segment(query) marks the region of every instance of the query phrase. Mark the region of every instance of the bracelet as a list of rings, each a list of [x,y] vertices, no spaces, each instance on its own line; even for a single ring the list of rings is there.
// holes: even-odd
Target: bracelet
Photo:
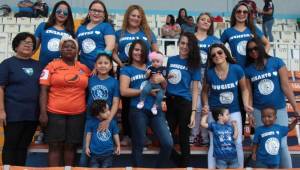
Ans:
[[[194,109],[193,108],[192,113],[193,111],[198,112],[196,111],[198,110]]]

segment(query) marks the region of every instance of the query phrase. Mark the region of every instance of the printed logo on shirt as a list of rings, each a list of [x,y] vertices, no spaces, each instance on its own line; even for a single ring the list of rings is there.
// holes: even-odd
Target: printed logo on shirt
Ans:
[[[173,69],[169,71],[169,76],[172,76],[167,80],[172,84],[177,84],[181,81],[182,75],[181,76],[181,71],[177,69]]]
[[[80,80],[80,79],[79,75],[70,73],[69,74],[65,74],[64,79],[66,83],[71,84],[75,84],[79,82]]]
[[[108,90],[106,86],[100,85],[95,85],[97,86],[93,86],[91,89],[91,93],[94,100],[100,99],[105,100],[109,99],[108,98]]]
[[[279,151],[280,145],[280,143],[278,139],[274,137],[272,137],[268,139],[265,143],[265,148],[268,154],[273,155],[277,155]]]
[[[207,60],[207,53],[205,51],[201,50],[200,51],[201,60],[202,64],[206,64]]]
[[[267,95],[271,94],[274,90],[274,84],[272,80],[268,79],[264,79],[262,80],[258,83],[258,87],[259,91],[262,95]]]
[[[129,56],[129,49],[132,43],[128,43],[128,45],[127,43],[124,49],[126,56]]]
[[[108,141],[109,140],[111,136],[111,132],[108,130],[104,130],[106,131],[97,131],[97,138],[101,141]]]
[[[50,39],[47,45],[48,50],[54,52],[59,51],[59,47],[60,39],[56,38],[51,38],[53,39]]]
[[[237,50],[240,55],[246,55],[246,49],[247,41],[243,41],[239,42],[237,46]]]
[[[96,43],[94,42],[95,41],[89,38],[86,38],[88,39],[83,40],[82,44],[83,52],[85,53],[89,53],[95,50],[96,46]]]
[[[22,68],[25,73],[26,74],[30,76],[32,76],[34,72],[33,68]]]
[[[224,93],[220,93],[219,99],[221,104],[231,104],[233,102],[234,98],[234,94],[231,92],[222,92]]]
[[[148,81],[143,81],[140,86],[140,90],[141,90],[146,86],[147,82]]]
[[[41,74],[40,79],[43,80],[47,80],[49,76],[49,70],[44,69]]]

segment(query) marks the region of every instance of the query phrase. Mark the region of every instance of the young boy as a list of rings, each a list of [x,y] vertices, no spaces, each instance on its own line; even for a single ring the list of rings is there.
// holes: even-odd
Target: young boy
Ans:
[[[287,135],[289,131],[293,129],[296,125],[297,123],[297,119],[293,117],[292,119],[292,123],[287,127],[285,126],[281,126],[277,124],[274,124],[276,120],[276,109],[272,106],[265,106],[261,111],[261,118],[264,125],[259,127],[255,129],[252,152],[252,158],[255,162],[255,167],[258,168],[279,168],[280,160],[281,139]]]
[[[231,121],[232,125],[229,124],[230,116],[229,110],[225,108],[214,108],[216,109],[212,109],[212,115],[215,121],[216,122],[207,123],[208,115],[203,115],[201,121],[201,125],[203,128],[207,128],[212,132],[213,136],[213,154],[216,160],[216,167],[219,169],[233,168],[237,168],[239,167],[236,148],[234,141],[236,140],[238,135],[238,131],[236,121]]]
[[[101,121],[108,119],[110,114],[109,107],[105,100],[95,100],[92,104],[90,109],[92,114],[93,118],[87,121],[86,147],[85,154],[90,157],[90,167],[99,168],[99,167],[104,168],[111,167],[113,158],[114,148],[114,141],[116,146],[115,154],[120,155],[120,149],[119,130],[115,121],[111,121],[108,130],[103,131],[99,131],[98,128]]]

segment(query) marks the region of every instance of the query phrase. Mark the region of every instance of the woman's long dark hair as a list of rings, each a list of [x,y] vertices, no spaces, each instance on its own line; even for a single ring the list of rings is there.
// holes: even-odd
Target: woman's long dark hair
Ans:
[[[189,32],[185,32],[181,34],[178,41],[179,44],[181,40],[184,36],[185,37],[188,39],[188,44],[189,52],[187,60],[188,68],[192,70],[198,69],[200,66],[201,62],[200,49],[199,51],[198,41],[194,34]]]
[[[181,16],[181,11],[185,11],[185,17],[187,17],[188,16],[187,11],[185,8],[180,8],[178,12],[177,20],[178,19],[180,18],[183,19]]]
[[[136,40],[134,41],[133,41],[129,49],[128,55],[129,59],[128,61],[130,65],[131,65],[133,61],[132,56],[133,58],[132,54],[134,50],[134,48],[138,43],[141,47],[142,51],[141,56],[144,64],[148,63],[148,49],[144,41],[142,40]]]
[[[55,4],[46,24],[44,29],[46,30],[47,29],[55,25],[56,23],[56,11],[58,7],[62,4],[67,6],[68,10],[68,15],[66,20],[63,25],[64,25],[66,32],[68,32],[73,38],[75,37],[74,30],[74,22],[72,14],[72,11],[70,5],[65,1],[60,1]]]
[[[91,2],[89,6],[88,10],[90,10],[93,5],[97,3],[101,4],[104,10],[104,17],[105,15],[103,22],[108,22],[108,13],[105,5],[102,1],[98,0],[95,0]],[[86,25],[90,22],[89,11],[87,15],[86,17],[85,17],[82,23],[82,25]]]
[[[271,57],[270,55],[266,53],[265,48],[261,40],[262,39],[257,38],[253,38],[249,40],[246,46],[246,66],[248,66],[252,64],[252,63],[256,63],[256,68],[260,70],[264,68],[265,64],[263,60]],[[248,50],[249,46],[250,43],[255,43],[257,45],[258,51],[257,49],[258,57],[256,60],[251,57],[250,54],[251,51]]]
[[[175,23],[175,17],[171,14],[170,14],[166,17],[170,17],[170,23],[165,23],[168,25],[169,25],[173,26]]]
[[[225,46],[224,44],[216,43],[217,44],[212,44],[209,49],[208,54],[208,68],[212,68],[215,67],[215,62],[214,64],[213,59],[211,55],[212,55],[211,52],[213,48],[221,48],[224,52],[226,56],[226,60],[228,63],[235,64],[236,62],[233,58],[228,50]]]
[[[247,8],[248,12],[246,23],[245,22],[246,27],[247,27],[251,30],[251,34],[252,33],[254,37],[257,37],[256,32],[256,28],[254,24],[253,19],[251,16],[251,13],[249,8],[247,4],[242,2],[238,3],[233,9],[231,14],[230,23],[231,27],[234,27],[235,26],[237,21],[236,20],[235,14],[236,14],[237,9],[241,6],[245,6]]]
[[[196,23],[198,24],[199,21],[202,16],[206,15],[210,18],[211,22],[211,24],[207,32],[207,35],[214,35],[214,20],[210,13],[206,12],[202,13],[197,17]],[[195,31],[198,31],[196,30],[198,29],[196,25]]]

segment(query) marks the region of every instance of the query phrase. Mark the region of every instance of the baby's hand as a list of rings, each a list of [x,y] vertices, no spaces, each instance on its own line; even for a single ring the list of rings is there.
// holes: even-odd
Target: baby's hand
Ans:
[[[236,126],[237,125],[237,121],[236,120],[232,120],[231,122],[233,126]]]
[[[149,70],[148,68],[146,71],[147,74],[150,74],[151,72],[150,68]]]

